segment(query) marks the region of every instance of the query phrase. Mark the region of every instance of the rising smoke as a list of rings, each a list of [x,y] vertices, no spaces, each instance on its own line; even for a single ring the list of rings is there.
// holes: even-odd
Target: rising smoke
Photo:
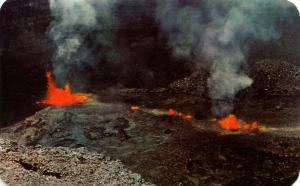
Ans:
[[[56,54],[53,59],[53,72],[57,83],[61,86],[65,84],[68,80],[70,75],[77,69],[81,69],[87,66],[93,67],[97,58],[99,58],[102,54],[100,50],[95,54],[91,54],[94,46],[99,44],[103,48],[111,46],[112,39],[108,34],[113,26],[117,22],[112,13],[116,2],[115,0],[50,0],[50,6],[51,14],[54,19],[51,24],[49,30],[49,35],[56,45]],[[77,77],[77,79],[82,81],[82,78]],[[87,40],[93,40],[90,42]]]
[[[212,112],[217,115],[222,116],[229,113],[233,110],[233,101],[235,96],[238,91],[252,85],[252,80],[243,71],[243,67],[247,60],[247,54],[250,41],[262,41],[262,42],[279,39],[280,33],[276,24],[283,11],[287,11],[286,2],[279,0],[206,0],[201,1],[185,0],[161,0],[157,2],[156,19],[160,26],[162,31],[169,39],[169,44],[174,50],[174,55],[178,56],[191,57],[201,66],[207,67],[210,71],[211,75],[208,81],[209,94],[212,100]]]
[[[175,56],[186,57],[193,59],[199,66],[203,66],[209,69],[211,75],[208,80],[209,94],[213,102],[212,112],[220,116],[231,112],[233,108],[233,101],[237,92],[251,85],[253,81],[243,71],[243,67],[247,61],[247,55],[250,42],[259,41],[263,42],[276,40],[280,38],[280,32],[277,26],[277,22],[287,10],[287,5],[285,0],[204,0],[200,1],[194,0],[157,0],[157,5],[155,13],[155,17],[160,26],[162,33],[168,37],[169,43],[172,48]],[[112,29],[118,22],[113,12],[117,5],[118,0],[74,0],[70,1],[54,0],[50,0],[50,5],[51,13],[54,19],[49,29],[49,35],[56,45],[56,54],[53,60],[53,70],[56,81],[61,86],[65,84],[71,74],[77,69],[81,69],[87,66],[93,67],[99,58],[104,55],[109,58],[115,57],[117,52],[114,51],[113,36]]]

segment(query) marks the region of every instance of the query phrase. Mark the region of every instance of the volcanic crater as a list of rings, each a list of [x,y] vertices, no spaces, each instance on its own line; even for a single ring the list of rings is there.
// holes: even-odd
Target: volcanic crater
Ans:
[[[212,111],[213,99],[210,95],[208,82],[212,72],[205,67],[190,62],[196,57],[193,53],[192,59],[176,58],[166,39],[161,35],[159,26],[153,16],[156,4],[154,1],[146,1],[140,4],[133,0],[122,1],[114,11],[120,23],[112,26],[108,36],[115,35],[113,52],[105,46],[96,46],[92,51],[109,51],[93,66],[74,70],[68,75],[69,82],[56,82],[53,69],[52,62],[56,47],[47,35],[53,18],[50,12],[49,2],[45,0],[37,1],[8,0],[0,12],[1,101],[0,156],[0,179],[11,185],[177,185],[291,185],[298,177],[300,166],[300,87],[299,48],[300,18],[294,6],[290,8],[290,19],[286,21],[281,14],[279,24],[282,29],[282,36],[278,42],[262,43],[254,41],[249,45],[248,63],[240,67],[254,82],[250,86],[237,92],[233,100],[219,100],[221,104],[232,103],[235,108],[229,113],[218,115]],[[92,48],[93,32],[85,43]]]

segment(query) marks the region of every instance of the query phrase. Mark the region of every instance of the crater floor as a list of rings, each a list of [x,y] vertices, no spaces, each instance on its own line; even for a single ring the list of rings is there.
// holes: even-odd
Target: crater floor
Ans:
[[[300,166],[299,127],[295,126],[283,128],[264,126],[264,130],[257,132],[239,132],[225,131],[218,126],[215,120],[199,120],[195,119],[185,120],[164,115],[162,110],[145,108],[135,111],[130,110],[130,105],[117,103],[105,103],[93,101],[85,104],[62,108],[58,107],[48,107],[38,112],[32,116],[7,128],[1,129],[0,137],[11,140],[22,146],[38,146],[43,148],[62,147],[77,149],[83,147],[90,152],[103,154],[115,160],[120,160],[128,169],[141,175],[145,180],[158,185],[176,185],[180,184],[187,185],[239,185],[244,184],[265,185],[290,185],[297,178]],[[16,179],[13,175],[5,177],[9,179]],[[0,176],[6,174],[5,172],[0,172]]]

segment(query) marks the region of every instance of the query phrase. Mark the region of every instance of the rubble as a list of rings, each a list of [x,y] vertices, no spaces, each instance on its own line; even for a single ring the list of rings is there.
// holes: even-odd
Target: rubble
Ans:
[[[107,156],[94,152],[89,151],[85,148],[82,147],[73,149],[65,147],[47,148],[40,146],[31,147],[19,146],[7,140],[0,138],[0,176],[8,185],[89,185],[142,185],[140,186],[154,185],[145,181],[140,175],[129,170],[118,160],[112,160]]]
[[[300,67],[285,61],[265,59],[266,60],[261,60],[251,64],[249,75],[254,79],[254,84],[250,88],[251,93],[261,97],[266,96],[300,96]],[[249,94],[249,89],[248,92]]]
[[[262,96],[266,95],[271,96],[300,96],[300,67],[291,63],[285,61],[279,60],[266,59],[264,60],[259,60],[252,63],[247,69],[247,73],[255,82],[246,90],[242,90],[240,94],[247,94],[251,93],[251,96]],[[209,72],[201,68],[189,76],[178,80],[177,80],[170,84],[169,88],[171,92],[178,93],[183,93],[191,95],[198,95],[202,96],[207,94],[207,81],[209,77]]]

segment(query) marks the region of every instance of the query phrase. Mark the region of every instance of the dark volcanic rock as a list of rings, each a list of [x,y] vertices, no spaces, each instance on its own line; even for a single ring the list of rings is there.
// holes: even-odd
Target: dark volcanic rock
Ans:
[[[26,146],[2,154],[0,149],[0,177],[12,183],[21,179],[13,180],[14,175],[18,174],[20,170],[25,172],[21,178],[35,180],[39,178],[43,181],[48,177],[52,181],[70,181],[81,179],[98,183],[98,179],[111,181],[111,177],[107,177],[107,171],[101,176],[98,172],[82,171],[97,168],[101,170],[106,169],[106,164],[110,165],[108,171],[114,170],[117,178],[128,180],[128,175],[118,175],[123,170],[117,169],[107,160],[95,160],[100,153],[115,159],[119,159],[131,170],[140,174],[147,180],[161,186],[186,185],[234,185],[254,183],[258,185],[290,185],[296,178],[300,168],[299,125],[299,117],[296,125],[290,127],[283,125],[276,127],[265,124],[259,124],[261,128],[255,132],[238,131],[234,132],[221,130],[216,121],[204,120],[172,118],[166,116],[168,110],[142,107],[139,111],[131,111],[129,105],[113,104],[106,104],[99,102],[91,102],[86,104],[62,108],[49,107],[14,125],[0,130],[1,138],[8,138]],[[78,147],[86,147],[84,153],[80,155]],[[277,120],[281,115],[274,115],[272,120]],[[2,144],[0,139],[0,147],[7,149]],[[92,150],[98,152],[94,157]],[[127,134],[131,138],[126,138],[123,134]],[[57,146],[63,146],[68,148],[62,148]],[[41,145],[37,148],[32,146]]]
[[[253,63],[248,67],[247,73],[254,81],[250,88],[244,89],[246,90],[241,90],[241,94],[250,94],[250,96],[279,96],[283,97],[296,96],[300,96],[300,67],[296,65],[280,60],[264,59],[266,60],[260,60]],[[189,76],[175,81],[169,85],[170,92],[179,93],[184,93],[190,95],[207,95],[208,89],[207,85],[207,81],[209,77],[209,72],[203,69],[198,70]]]
[[[300,112],[299,108],[300,104],[300,83],[299,79],[300,67],[291,63],[279,60],[260,60],[253,63],[249,66],[246,72],[254,81],[251,86],[241,91],[236,95],[235,104],[235,112],[248,117],[250,119],[254,119],[262,120],[269,123],[275,123],[272,119],[272,115],[277,114],[283,116],[275,122],[278,124],[289,122],[292,126],[299,117],[300,119]],[[209,72],[204,69],[199,69],[199,70],[184,78],[172,82],[167,89],[158,89],[149,91],[145,90],[125,90],[120,93],[124,100],[133,104],[137,104],[146,105],[150,107],[175,108],[179,110],[192,113],[198,118],[205,118],[211,115],[210,109],[211,103],[208,93],[207,81],[209,77]]]
[[[195,72],[191,75],[187,77],[177,80],[173,82],[169,85],[169,90],[170,88],[171,92],[178,93],[183,93],[191,95],[206,96],[207,96],[208,89],[207,86],[207,81],[209,77],[209,73],[207,70],[203,69],[199,69],[199,70]]]
[[[265,60],[258,61],[251,65],[249,74],[251,78],[253,78],[254,82],[250,89],[252,89],[251,91],[258,96],[300,96],[300,67],[292,64],[285,61],[277,60],[269,60],[267,59]]]
[[[286,124],[292,126],[297,125],[297,121],[300,117],[300,80],[299,76],[300,72],[300,67],[284,61],[278,60],[263,60],[253,63],[249,68],[248,74],[254,81],[250,87],[240,92],[237,96],[235,112],[249,119],[256,120],[266,123],[272,123],[278,125]],[[273,119],[275,115],[281,116],[274,120]]]
[[[2,7],[0,13],[0,58],[1,72],[0,83],[1,87],[0,96],[1,107],[0,114],[1,119],[0,124],[11,121],[15,121],[21,118],[26,114],[30,114],[33,110],[38,109],[35,104],[44,94],[46,82],[45,73],[45,69],[50,67],[50,60],[52,56],[52,44],[45,35],[50,20],[48,4],[47,0],[22,1],[18,0],[8,0]]]
[[[30,147],[19,146],[7,140],[0,138],[0,176],[7,184],[12,185],[85,185],[89,184],[94,185],[141,185],[139,186],[154,185],[144,181],[140,175],[132,172],[124,167],[124,166],[119,160],[115,161],[109,160],[110,158],[98,153],[90,152],[84,148],[79,148],[75,149],[58,147],[59,148],[44,148],[40,146]]]

